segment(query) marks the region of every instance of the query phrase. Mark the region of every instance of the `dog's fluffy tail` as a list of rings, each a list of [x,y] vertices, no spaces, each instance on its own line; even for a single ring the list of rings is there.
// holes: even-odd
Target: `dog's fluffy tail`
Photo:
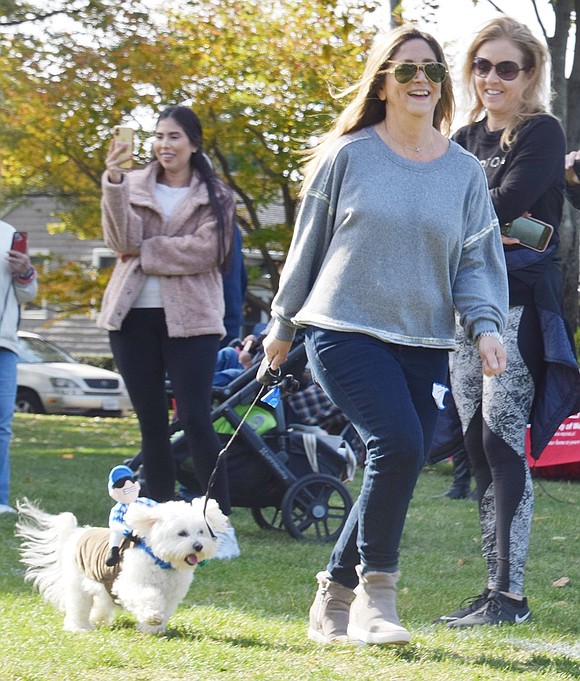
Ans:
[[[25,575],[25,580],[31,582],[43,597],[59,609],[63,610],[62,556],[65,543],[78,526],[76,517],[71,513],[67,512],[56,515],[47,514],[25,498],[16,503],[19,516],[16,526],[16,536],[21,538],[20,553],[21,562],[26,566]]]

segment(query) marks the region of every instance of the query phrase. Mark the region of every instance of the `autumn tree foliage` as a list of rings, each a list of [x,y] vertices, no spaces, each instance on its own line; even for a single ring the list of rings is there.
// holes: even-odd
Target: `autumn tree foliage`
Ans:
[[[62,207],[54,223],[83,238],[97,238],[100,233],[100,177],[112,127],[121,121],[138,127],[140,161],[147,161],[149,140],[157,111],[172,103],[191,103],[203,122],[206,148],[216,167],[234,189],[240,204],[239,217],[251,245],[261,249],[274,291],[278,283],[278,264],[270,255],[273,249],[283,252],[288,244],[294,219],[302,149],[329,124],[338,106],[332,93],[350,83],[356,76],[374,33],[364,22],[375,7],[375,0],[349,0],[342,2],[283,0],[196,2],[192,1],[146,11],[137,2],[79,2],[62,6],[63,20],[48,22],[38,16],[0,34],[0,130],[2,190],[5,197],[36,192],[52,192]],[[264,210],[274,204],[279,206],[277,222],[264,221]],[[87,292],[86,304],[98,295],[98,282],[93,273],[87,273],[96,290]],[[51,276],[54,297],[63,295]],[[61,268],[64,283],[71,268]]]
[[[334,96],[357,79],[376,30],[370,20],[379,0],[187,0],[170,3],[157,0],[45,0],[26,3],[15,0],[0,0],[0,198],[6,199],[38,192],[53,194],[60,206],[51,228],[67,230],[83,238],[100,238],[100,179],[113,125],[126,122],[138,130],[137,163],[146,163],[150,154],[149,142],[157,112],[169,104],[192,104],[203,122],[207,153],[238,197],[240,222],[246,234],[246,244],[261,250],[273,292],[277,289],[279,262],[272,254],[286,252],[296,212],[296,199],[304,151],[318,134],[328,128],[343,103]],[[578,31],[579,0],[550,0],[556,18],[554,35],[544,34],[552,55],[556,113],[567,128],[569,148],[580,148],[580,118],[576,110],[580,95],[580,49],[575,49],[571,73],[564,71],[570,31]],[[91,270],[64,265],[43,282],[43,295],[55,304],[65,302],[64,291],[77,291],[77,298],[67,303],[67,310],[90,309],[100,297],[104,278]],[[562,250],[566,287],[567,315],[576,322],[578,273],[578,215],[568,209],[562,228]],[[405,1],[389,0],[392,25],[404,22]],[[492,4],[499,11],[509,12],[510,2],[478,0]],[[437,9],[435,0],[422,3],[426,19]]]

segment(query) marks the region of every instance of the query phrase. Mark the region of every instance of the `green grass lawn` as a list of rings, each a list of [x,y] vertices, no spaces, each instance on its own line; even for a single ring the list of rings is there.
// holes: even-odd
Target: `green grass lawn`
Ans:
[[[12,515],[0,515],[0,681],[145,681],[258,679],[271,680],[428,680],[437,681],[515,679],[543,679],[551,681],[580,678],[579,605],[580,562],[578,549],[580,484],[565,482],[536,482],[536,504],[526,588],[535,621],[521,626],[455,631],[431,623],[436,616],[456,607],[464,597],[478,593],[485,584],[475,501],[434,498],[450,486],[451,468],[446,462],[423,472],[412,503],[402,544],[399,615],[413,637],[411,645],[400,647],[317,646],[306,638],[307,612],[316,590],[315,575],[326,563],[332,546],[295,541],[286,532],[259,529],[247,509],[235,508],[232,516],[243,555],[231,562],[213,561],[198,570],[188,596],[171,619],[165,636],[152,637],[136,632],[131,616],[120,613],[112,628],[79,635],[62,631],[63,615],[44,603],[23,580],[23,569],[19,563]],[[12,452],[12,497],[36,500],[47,512],[73,511],[81,524],[106,525],[112,502],[107,492],[107,472],[140,449],[135,419],[93,419],[16,414]],[[570,579],[564,586],[554,586],[556,580]],[[355,494],[357,482],[349,485]]]

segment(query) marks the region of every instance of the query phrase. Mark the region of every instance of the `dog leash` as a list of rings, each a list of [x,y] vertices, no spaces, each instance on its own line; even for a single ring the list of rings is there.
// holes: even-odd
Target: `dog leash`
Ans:
[[[227,454],[229,448],[260,398],[268,386],[270,390],[262,400],[274,407],[277,405],[282,396],[280,386],[285,380],[287,385],[287,389],[291,389],[289,385],[292,381],[296,384],[291,388],[296,388],[300,384],[290,375],[283,377],[280,367],[275,371],[271,370],[265,356],[256,374],[256,381],[262,385],[253,401],[245,413],[226,444],[219,453],[214,467],[209,479],[205,495],[205,500],[203,510],[203,515],[211,536],[215,539],[215,535],[206,519],[206,510],[209,499],[210,492],[215,482],[219,466],[222,460]]]

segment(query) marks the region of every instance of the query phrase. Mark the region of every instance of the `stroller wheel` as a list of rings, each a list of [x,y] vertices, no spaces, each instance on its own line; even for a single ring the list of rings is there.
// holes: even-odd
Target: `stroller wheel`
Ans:
[[[289,534],[295,538],[327,542],[335,541],[341,533],[352,506],[352,500],[350,494],[344,485],[337,479],[330,475],[324,474],[308,474],[295,482],[286,492],[282,501],[282,520]]]
[[[251,507],[251,514],[257,525],[263,529],[272,530],[283,530],[285,529],[282,517],[281,508],[273,506],[264,508],[256,507]]]

